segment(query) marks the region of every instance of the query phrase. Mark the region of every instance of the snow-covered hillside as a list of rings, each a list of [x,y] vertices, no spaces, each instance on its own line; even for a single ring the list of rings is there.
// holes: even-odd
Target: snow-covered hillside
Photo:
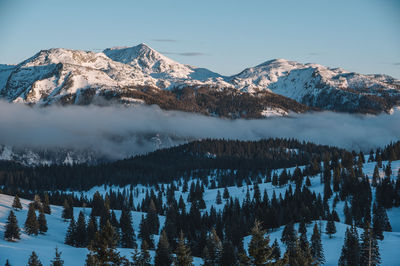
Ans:
[[[303,64],[282,59],[270,60],[254,67],[248,68],[238,74],[228,77],[213,72],[207,69],[181,64],[165,56],[144,44],[131,47],[121,47],[109,48],[99,53],[58,48],[41,51],[32,57],[15,66],[0,65],[0,97],[12,102],[20,102],[45,105],[54,103],[71,104],[86,104],[99,102],[99,96],[110,95],[116,95],[127,98],[128,102],[137,100],[130,94],[131,90],[142,86],[160,89],[167,89],[187,87],[206,87],[212,90],[223,88],[256,95],[260,91],[268,91],[294,100],[309,106],[339,111],[377,113],[384,111],[388,112],[393,106],[397,105],[400,99],[400,81],[386,75],[364,75],[337,68],[333,69],[316,64]]]
[[[81,265],[86,257],[87,249],[81,248],[75,248],[64,244],[64,239],[68,224],[61,218],[62,206],[51,206],[52,214],[46,216],[49,230],[45,235],[29,236],[22,232],[21,240],[17,242],[8,242],[4,240],[1,232],[0,243],[0,264],[4,264],[7,258],[12,265],[25,265],[32,250],[36,251],[43,264],[48,264],[54,255],[54,249],[56,245],[62,252],[62,257],[65,261],[65,265]],[[382,265],[399,265],[399,256],[396,249],[400,244],[400,208],[393,208],[387,211],[394,232],[384,232],[384,241],[379,241],[380,252],[382,260]],[[334,209],[338,212],[341,222],[336,222],[337,233],[331,238],[326,234],[322,233],[322,242],[325,253],[326,265],[337,265],[344,239],[344,233],[348,226],[343,223],[344,219],[343,210],[344,202],[339,202]],[[11,207],[14,198],[0,193],[0,230],[4,232],[4,224]],[[212,205],[218,210],[223,209],[224,201],[220,205],[216,204],[216,196],[218,191],[223,189],[216,189],[206,189],[204,193],[204,200],[207,208],[201,212],[209,211]],[[253,185],[239,187],[233,186],[227,188],[232,198],[238,198],[242,203],[248,190],[253,195]],[[260,192],[266,190],[270,198],[275,191],[276,196],[283,195],[290,184],[280,187],[274,186],[270,183],[259,183]],[[91,198],[97,190],[104,195],[109,191],[129,189],[129,186],[124,188],[102,186],[93,188],[82,194]],[[139,185],[133,188],[138,193],[133,200],[135,205],[140,204],[151,187]],[[20,226],[23,227],[27,212],[27,207],[30,201],[22,200],[23,210],[15,212]],[[268,233],[272,242],[277,239],[283,253],[285,249],[284,245],[280,242],[283,226]],[[324,188],[318,175],[311,179],[311,190],[321,194]],[[137,237],[142,212],[132,212],[132,222]],[[364,173],[371,177],[376,163],[364,163],[363,169]],[[174,197],[178,200],[181,196],[186,200],[188,192],[182,193],[182,188],[176,181],[177,190]],[[74,208],[74,217],[78,216],[79,211],[83,210],[87,219],[90,213],[90,208]],[[119,248],[120,254],[130,259],[132,250]],[[400,168],[400,161],[393,161],[392,166],[393,173],[397,173]],[[314,221],[321,227],[324,233],[325,221]],[[194,265],[201,265],[202,261],[200,258],[194,258]],[[247,247],[251,237],[245,237],[243,246]],[[159,216],[161,228],[165,221],[165,216]],[[311,236],[313,223],[308,226],[308,237]],[[329,205],[332,206],[334,200],[330,198]],[[280,173],[284,169],[277,169],[276,173]],[[121,211],[116,211],[117,219]],[[292,172],[295,168],[289,168],[288,171]],[[187,211],[191,203],[187,202]],[[152,257],[154,257],[154,251],[150,251]],[[166,202],[165,194],[162,201]],[[383,165],[389,163],[384,160]],[[158,242],[158,235],[154,239]],[[380,175],[384,176],[382,169]],[[78,195],[82,192],[74,192]],[[360,234],[362,229],[358,228]],[[138,237],[136,242],[140,243]],[[210,175],[210,180],[214,177]]]

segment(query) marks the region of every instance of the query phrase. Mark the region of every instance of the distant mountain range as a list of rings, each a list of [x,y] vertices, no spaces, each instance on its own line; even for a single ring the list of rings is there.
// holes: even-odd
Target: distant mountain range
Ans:
[[[182,64],[168,58],[145,44],[135,46],[110,48],[98,53],[87,51],[64,49],[59,48],[40,51],[32,57],[16,65],[0,65],[0,97],[7,101],[46,106],[54,104],[66,105],[71,104],[85,105],[90,104],[156,104],[165,109],[179,110],[233,118],[258,118],[267,116],[286,115],[291,112],[304,112],[310,110],[328,110],[355,113],[372,113],[391,112],[392,108],[400,104],[400,81],[386,75],[364,75],[337,68],[333,69],[316,64],[303,64],[282,59],[274,59],[244,70],[238,74],[231,76],[224,76],[206,69]]]

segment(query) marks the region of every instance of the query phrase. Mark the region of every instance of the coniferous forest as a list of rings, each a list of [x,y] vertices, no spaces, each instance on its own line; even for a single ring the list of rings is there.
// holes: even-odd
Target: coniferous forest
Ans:
[[[22,231],[31,236],[45,235],[51,226],[46,220],[53,215],[51,205],[62,206],[61,218],[65,226],[63,245],[87,249],[86,265],[193,265],[195,259],[200,259],[202,265],[320,265],[325,263],[326,250],[321,239],[322,235],[334,240],[340,230],[345,229],[340,256],[336,262],[340,265],[380,265],[381,259],[379,244],[392,229],[387,210],[400,207],[400,171],[397,163],[400,159],[400,141],[366,153],[286,139],[269,139],[257,141],[235,141],[206,139],[111,163],[96,165],[60,165],[29,167],[10,162],[2,162],[0,169],[1,193],[13,196],[12,209],[9,213],[5,227],[4,240],[18,242]],[[17,221],[15,214],[23,209],[20,198],[29,200],[25,221]],[[56,247],[53,265],[62,265],[62,252]],[[40,258],[34,251],[29,258],[29,265],[39,265]],[[133,250],[129,256],[124,256],[118,251],[122,248]],[[279,238],[269,239],[277,232],[281,232]]]

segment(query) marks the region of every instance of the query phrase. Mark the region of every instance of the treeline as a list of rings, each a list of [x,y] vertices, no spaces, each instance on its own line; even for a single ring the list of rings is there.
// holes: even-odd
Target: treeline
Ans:
[[[65,165],[40,166],[36,167],[26,167],[13,163],[3,162],[0,166],[0,184],[10,192],[27,191],[32,191],[36,192],[46,190],[52,191],[59,190],[87,190],[97,185],[101,186],[106,184],[124,186],[129,184],[134,185],[138,184],[153,185],[160,183],[169,183],[182,177],[186,179],[195,178],[203,179],[216,169],[232,169],[230,176],[231,181],[240,184],[247,178],[258,173],[263,174],[268,173],[272,169],[291,167],[302,165],[313,164],[315,169],[319,163],[324,154],[333,154],[338,157],[344,156],[345,151],[337,148],[293,140],[279,139],[270,139],[257,141],[204,140],[171,148],[160,150],[144,155],[120,161],[92,166],[82,164],[69,166]]]

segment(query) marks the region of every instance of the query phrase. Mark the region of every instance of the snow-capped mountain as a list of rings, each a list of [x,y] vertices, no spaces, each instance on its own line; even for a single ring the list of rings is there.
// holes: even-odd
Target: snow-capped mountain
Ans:
[[[85,104],[96,103],[96,99],[116,99],[121,102],[151,104],[148,99],[156,97],[153,90],[167,90],[171,91],[184,88],[208,88],[210,92],[228,90],[237,94],[247,94],[256,97],[261,92],[273,93],[296,101],[301,104],[322,109],[340,111],[369,113],[390,112],[391,108],[399,104],[400,98],[400,81],[385,75],[364,75],[337,68],[333,69],[316,64],[303,64],[282,59],[271,60],[254,67],[248,68],[236,75],[226,77],[208,70],[178,63],[144,44],[138,46],[109,48],[99,53],[78,50],[60,49],[43,50],[32,57],[14,66],[0,64],[0,96],[8,101],[45,105],[54,103],[69,104]],[[272,102],[263,109],[276,108],[276,102]],[[171,105],[169,109],[180,109],[178,105]],[[147,95],[146,88],[151,88],[152,95]],[[294,111],[286,106],[284,111]],[[173,96],[180,101],[179,94]]]

